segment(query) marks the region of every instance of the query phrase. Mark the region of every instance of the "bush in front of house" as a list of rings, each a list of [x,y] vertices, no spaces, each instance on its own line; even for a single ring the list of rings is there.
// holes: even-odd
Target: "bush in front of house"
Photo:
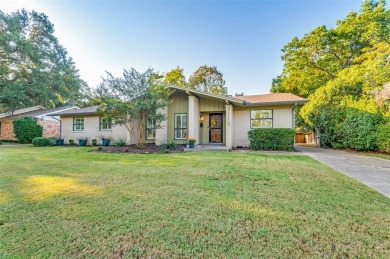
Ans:
[[[287,128],[260,128],[258,129],[253,129],[248,132],[248,135],[250,143],[250,148],[254,150],[277,150],[292,151],[294,150],[294,146],[295,130]]]
[[[390,123],[382,125],[379,126],[375,135],[376,135],[377,142],[379,151],[383,152],[390,153]]]
[[[37,124],[36,120],[30,117],[23,117],[16,119],[13,123],[14,129],[14,133],[19,142],[23,144],[27,143],[31,143],[33,139],[38,137],[42,137],[43,130],[42,126]]]
[[[34,146],[36,147],[49,146],[51,143],[49,138],[41,137],[37,137],[32,140],[33,147]]]

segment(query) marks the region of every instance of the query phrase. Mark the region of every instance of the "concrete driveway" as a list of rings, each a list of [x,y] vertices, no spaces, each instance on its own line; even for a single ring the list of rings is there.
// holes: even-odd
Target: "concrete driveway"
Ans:
[[[302,150],[303,153],[317,160],[342,173],[363,183],[390,198],[390,160],[356,154],[343,151],[310,147],[298,146],[297,148]]]

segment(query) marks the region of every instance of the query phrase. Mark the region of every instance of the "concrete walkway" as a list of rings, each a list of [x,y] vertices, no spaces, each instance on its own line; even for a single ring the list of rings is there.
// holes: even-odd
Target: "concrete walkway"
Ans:
[[[373,157],[331,149],[326,149],[311,147],[298,146],[297,148],[302,150],[303,153],[317,160],[342,173],[363,183],[390,198],[390,160]]]

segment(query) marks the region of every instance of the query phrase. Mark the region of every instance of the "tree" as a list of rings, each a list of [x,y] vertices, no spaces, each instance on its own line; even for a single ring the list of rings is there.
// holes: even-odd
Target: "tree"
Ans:
[[[178,67],[174,69],[173,69],[165,74],[164,81],[166,84],[170,85],[174,85],[184,87],[188,86],[185,78],[183,69],[179,67]]]
[[[189,81],[189,87],[195,89],[206,92],[210,92],[210,93],[226,95],[228,92],[226,87],[224,87],[226,81],[223,79],[223,75],[215,66],[211,67],[205,66],[201,66],[190,76]]]
[[[141,73],[132,68],[129,70],[123,70],[123,77],[115,77],[110,73],[107,72],[107,76],[95,91],[95,100],[97,100],[100,106],[99,108],[107,117],[111,119],[113,125],[120,125],[125,127],[131,137],[135,137],[136,132],[135,128],[139,128],[138,135],[138,146],[143,148],[145,141],[145,124],[148,119],[155,123],[155,128],[161,128],[160,123],[166,119],[165,115],[159,112],[160,109],[165,108],[168,104],[171,91],[161,80],[154,79],[155,74],[151,68]]]
[[[10,14],[6,14],[0,11],[0,110],[14,110],[21,107],[34,105],[53,106],[62,105],[69,102],[74,103],[83,98],[83,90],[88,88],[86,83],[80,79],[78,72],[72,59],[68,56],[67,52],[59,43],[57,39],[54,35],[54,27],[45,14],[33,11],[29,12],[22,10]]]

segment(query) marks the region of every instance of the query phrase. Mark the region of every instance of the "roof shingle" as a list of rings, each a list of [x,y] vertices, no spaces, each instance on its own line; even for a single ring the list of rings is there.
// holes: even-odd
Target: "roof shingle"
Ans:
[[[307,100],[303,98],[290,93],[275,93],[271,94],[252,95],[236,96],[235,98],[243,100],[250,103],[279,103],[291,102],[291,103],[295,102],[302,103],[307,101]]]

